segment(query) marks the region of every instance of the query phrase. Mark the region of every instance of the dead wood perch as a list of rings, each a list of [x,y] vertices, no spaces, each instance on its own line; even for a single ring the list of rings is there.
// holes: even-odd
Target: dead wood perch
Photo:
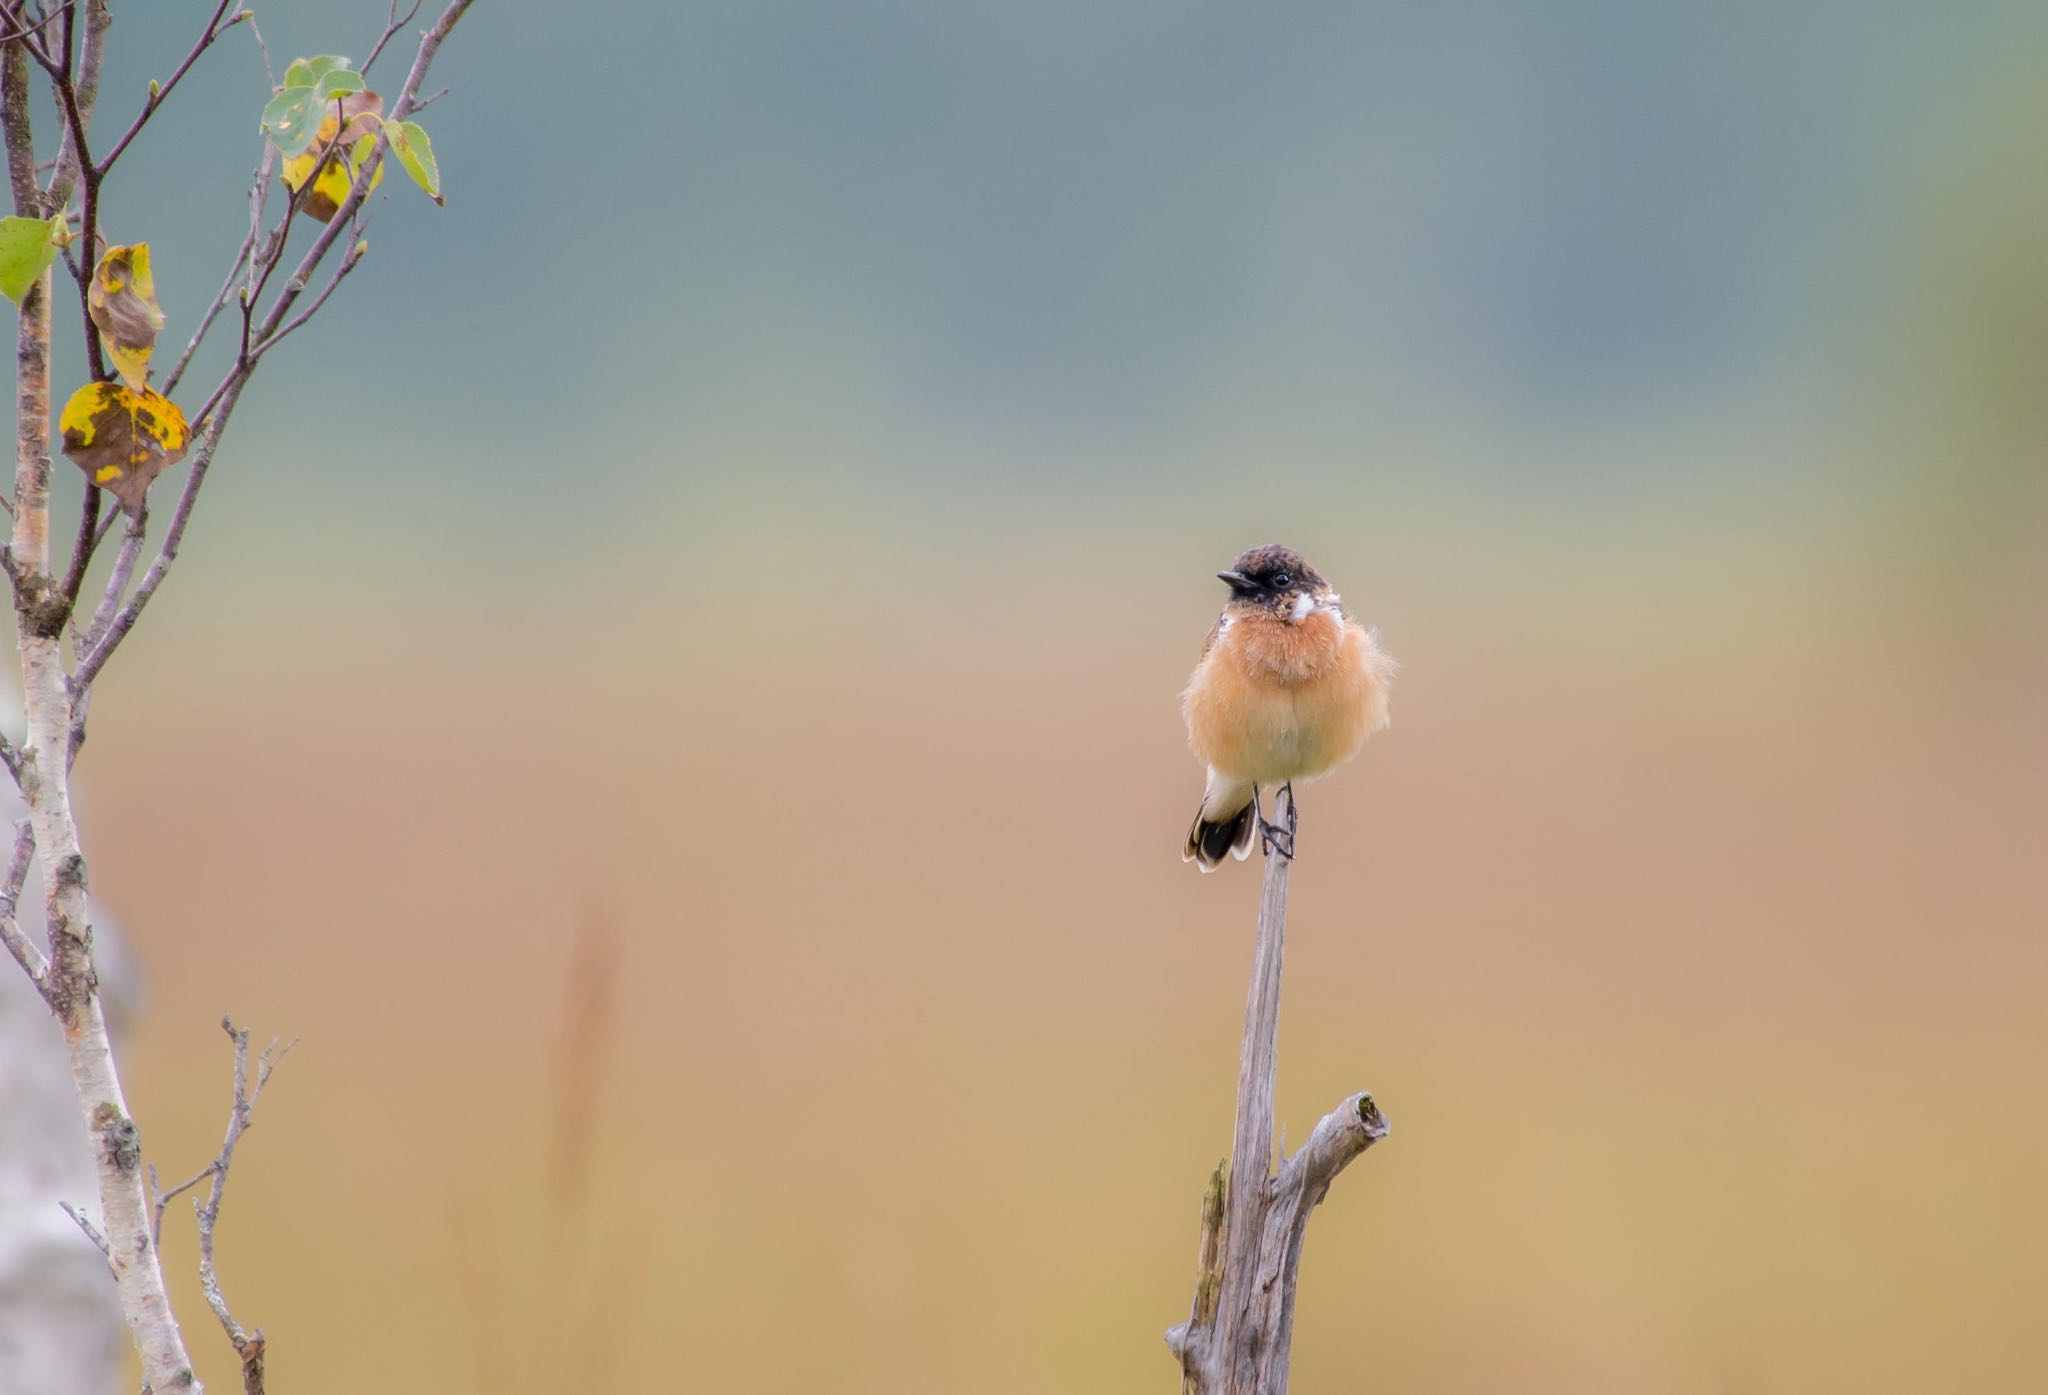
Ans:
[[[1267,855],[1252,977],[1247,1003],[1231,1157],[1213,1175],[1204,1198],[1196,1286],[1189,1319],[1166,1333],[1167,1346],[1183,1367],[1182,1395],[1286,1395],[1297,1273],[1309,1212],[1322,1201],[1338,1172],[1387,1133],[1387,1122],[1368,1093],[1353,1094],[1318,1123],[1303,1146],[1273,1169],[1277,1036],[1290,857]],[[1285,824],[1287,811],[1276,802],[1275,821]]]

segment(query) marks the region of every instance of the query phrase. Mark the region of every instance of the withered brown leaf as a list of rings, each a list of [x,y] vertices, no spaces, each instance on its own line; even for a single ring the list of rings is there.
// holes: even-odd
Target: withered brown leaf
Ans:
[[[105,353],[129,388],[146,390],[149,360],[165,318],[155,296],[148,243],[109,247],[95,268],[88,296],[90,316],[100,332]]]
[[[129,516],[139,518],[150,482],[166,467],[183,459],[189,444],[189,429],[181,410],[167,398],[147,388],[131,389],[115,382],[91,382],[80,388],[67,402],[60,417],[64,453],[85,472],[89,481],[114,493]]]

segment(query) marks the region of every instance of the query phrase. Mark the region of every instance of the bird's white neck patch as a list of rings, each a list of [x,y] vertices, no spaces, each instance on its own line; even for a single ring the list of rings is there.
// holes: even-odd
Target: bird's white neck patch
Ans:
[[[1289,615],[1290,623],[1300,624],[1313,613],[1326,612],[1334,616],[1342,617],[1341,598],[1336,592],[1325,592],[1318,595],[1301,594],[1295,597]]]

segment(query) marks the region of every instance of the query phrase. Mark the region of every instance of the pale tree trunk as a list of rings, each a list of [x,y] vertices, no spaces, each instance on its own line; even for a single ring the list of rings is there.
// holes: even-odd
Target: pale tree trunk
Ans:
[[[111,1268],[147,1384],[158,1395],[200,1390],[168,1297],[151,1225],[137,1128],[122,1093],[92,959],[91,930],[85,904],[86,868],[69,799],[72,699],[59,643],[68,614],[51,573],[49,528],[50,440],[50,271],[20,301],[17,355],[17,451],[10,569],[14,572],[26,730],[19,756],[18,781],[26,801],[43,883],[47,954],[39,986],[61,1026],[77,1103],[85,1122]],[[0,80],[15,208],[23,216],[41,216],[43,207],[27,133],[27,56],[18,42],[8,44]]]
[[[60,1204],[87,1202],[96,1186],[62,1044],[50,1029],[48,1009],[24,977],[0,974],[0,1173],[0,1391],[58,1395],[113,1395],[123,1366],[124,1338],[121,1311],[102,1256],[83,1238]]]
[[[62,1209],[69,1204],[95,1216],[96,1182],[63,1042],[51,1028],[49,1009],[25,976],[0,973],[0,1171],[0,1392],[33,1392],[37,1395],[112,1395],[126,1370],[123,1316],[106,1261]],[[135,974],[117,932],[95,911],[95,957],[117,1044],[133,1011]]]
[[[1353,1094],[1317,1124],[1304,1145],[1274,1168],[1274,1106],[1281,979],[1291,856],[1267,853],[1252,977],[1247,1001],[1231,1158],[1213,1174],[1203,1205],[1196,1289],[1188,1321],[1167,1332],[1167,1344],[1183,1368],[1183,1395],[1286,1395],[1298,1269],[1309,1212],[1322,1201],[1336,1175],[1387,1132],[1387,1122],[1368,1093]],[[1291,812],[1291,794],[1276,800],[1276,820]]]

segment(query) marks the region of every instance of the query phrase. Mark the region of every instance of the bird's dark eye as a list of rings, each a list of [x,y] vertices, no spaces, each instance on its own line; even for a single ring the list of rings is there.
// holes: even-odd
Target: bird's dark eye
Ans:
[[[1272,584],[1275,589],[1284,589],[1292,585],[1294,580],[1290,573],[1282,572],[1275,575],[1272,579]]]

